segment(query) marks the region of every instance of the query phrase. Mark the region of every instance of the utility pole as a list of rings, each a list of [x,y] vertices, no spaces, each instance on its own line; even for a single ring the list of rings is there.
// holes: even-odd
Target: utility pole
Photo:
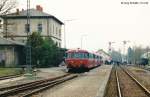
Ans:
[[[30,0],[27,0],[27,22],[26,26],[27,32],[27,39],[26,52],[26,61],[27,69],[27,73],[31,75],[32,73],[31,59],[31,42],[29,40],[29,36],[31,32],[30,31]]]
[[[4,19],[3,24],[0,25],[3,26],[3,32],[4,36],[6,39],[10,37],[12,33],[10,31],[8,28],[12,25],[14,25],[14,23],[9,23],[7,18],[7,14],[5,15],[3,16],[5,16]],[[10,35],[10,33],[11,33],[11,34]]]
[[[146,49],[147,55],[146,54],[148,62],[149,65],[149,49],[148,45]]]
[[[64,21],[64,48],[66,48],[66,23]]]
[[[111,65],[112,57],[112,44],[116,42],[110,42],[112,41],[108,42],[108,46],[109,44],[108,48],[108,52],[111,57],[111,61],[109,62]]]
[[[116,42],[108,42],[109,45],[108,50],[109,54],[111,54],[112,50],[112,44]]]
[[[125,55],[126,44],[130,42],[131,41],[127,41],[126,40],[122,41],[123,43],[123,51],[122,62],[128,61],[127,60],[127,59]]]
[[[5,19],[4,23],[5,29],[5,37],[7,40],[8,33],[7,29],[8,31],[8,26],[7,15],[5,15]]]

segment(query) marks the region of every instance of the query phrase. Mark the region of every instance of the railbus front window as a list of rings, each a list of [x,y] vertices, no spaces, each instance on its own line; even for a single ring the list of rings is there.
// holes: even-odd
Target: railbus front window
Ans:
[[[79,58],[84,59],[85,58],[89,58],[89,54],[88,53],[76,52],[71,52],[73,53],[68,53],[66,54],[66,58]]]

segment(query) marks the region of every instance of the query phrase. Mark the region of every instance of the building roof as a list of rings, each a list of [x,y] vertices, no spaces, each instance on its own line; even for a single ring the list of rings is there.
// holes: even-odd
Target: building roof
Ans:
[[[22,43],[15,41],[4,38],[0,37],[0,46],[26,46],[24,45],[26,44]]]
[[[29,10],[30,14],[29,12],[30,16],[30,18],[52,18],[58,22],[58,23],[63,24],[63,22],[62,22],[54,16],[46,13],[42,11],[39,11],[35,9],[31,9]],[[16,13],[7,14],[7,16],[5,15],[0,16],[0,17],[10,19],[22,19],[27,18],[27,10],[22,10],[24,11],[14,12]]]
[[[108,56],[111,56],[107,53],[102,49],[101,49],[96,52],[98,53],[103,53]]]

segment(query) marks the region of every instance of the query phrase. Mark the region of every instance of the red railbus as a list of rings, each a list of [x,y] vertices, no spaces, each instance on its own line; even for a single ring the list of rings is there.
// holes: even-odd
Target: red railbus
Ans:
[[[97,66],[102,64],[102,57],[99,55],[95,53],[92,53],[86,50],[77,49],[75,50],[68,50],[66,53],[65,64],[66,62],[67,67],[69,70],[76,69],[82,69],[89,70],[89,69]]]

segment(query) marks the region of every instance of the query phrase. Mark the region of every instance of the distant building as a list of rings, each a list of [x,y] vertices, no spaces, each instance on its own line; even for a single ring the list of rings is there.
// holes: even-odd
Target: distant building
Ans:
[[[141,58],[146,58],[146,59],[150,58],[150,52],[146,52],[139,57]]]
[[[27,24],[27,10],[18,11],[20,10],[18,8],[15,13],[13,13],[1,16],[0,17],[3,18],[4,22],[3,31],[5,34],[3,36],[8,38],[14,40],[22,42],[26,42],[27,36],[27,32],[30,31],[31,33],[34,32],[40,32],[42,37],[46,37],[50,36],[53,40],[60,48],[61,46],[61,37],[62,33],[61,30],[61,26],[64,24],[59,19],[52,15],[48,14],[44,12],[43,13],[43,9],[39,4],[38,6],[37,4],[36,9],[30,9],[30,28]]]
[[[103,50],[101,49],[102,50],[98,50],[97,53],[99,53],[102,57],[103,62],[107,61],[110,62],[111,62],[112,59],[110,55]]]
[[[24,48],[25,44],[23,43],[18,42],[7,39],[0,37],[0,67],[15,67],[21,65],[25,65],[24,62],[25,64],[24,60],[25,62],[25,56],[23,56],[23,53],[22,55]]]

